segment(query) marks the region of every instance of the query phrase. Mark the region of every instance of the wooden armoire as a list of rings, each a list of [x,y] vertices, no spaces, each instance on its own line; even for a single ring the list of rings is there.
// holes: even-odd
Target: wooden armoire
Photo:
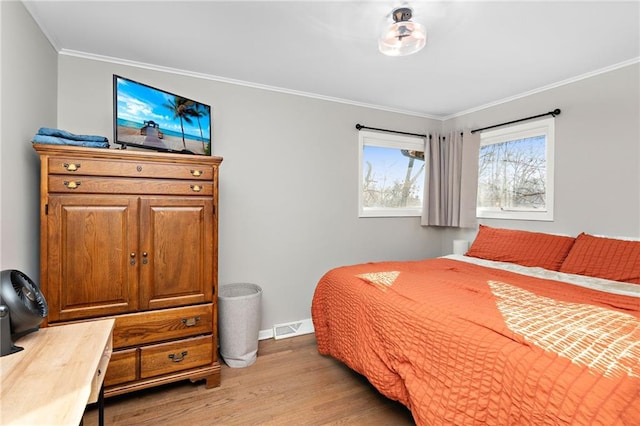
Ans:
[[[220,385],[220,366],[217,354],[217,255],[218,227],[217,212],[220,157],[34,144],[41,161],[41,289],[50,308],[46,326],[106,317],[115,318],[113,352],[105,377],[105,397],[185,379],[196,380],[205,379],[207,388]]]

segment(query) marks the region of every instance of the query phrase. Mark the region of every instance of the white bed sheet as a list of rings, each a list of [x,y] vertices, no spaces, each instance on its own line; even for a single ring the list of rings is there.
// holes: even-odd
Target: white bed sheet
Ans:
[[[442,257],[445,258],[472,263],[483,266],[506,270],[512,272],[535,277],[559,281],[604,292],[640,298],[640,284],[634,284],[580,275],[564,273],[545,269],[540,267],[527,267],[512,263],[487,260],[463,255],[451,254]]]

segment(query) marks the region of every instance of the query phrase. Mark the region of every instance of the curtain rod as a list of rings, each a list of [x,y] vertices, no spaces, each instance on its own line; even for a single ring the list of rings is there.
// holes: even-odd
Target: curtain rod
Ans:
[[[560,109],[556,108],[555,110],[546,113],[533,116],[520,119],[507,122],[486,127],[472,130],[471,131],[472,134],[481,131],[491,129],[497,127],[503,126],[520,122],[550,115],[554,117],[561,113]]]
[[[423,134],[419,134],[406,132],[391,130],[378,128],[369,127],[362,125],[358,123],[355,127],[358,130],[366,129],[380,131],[392,133],[408,135],[421,137],[426,139],[427,135]]]

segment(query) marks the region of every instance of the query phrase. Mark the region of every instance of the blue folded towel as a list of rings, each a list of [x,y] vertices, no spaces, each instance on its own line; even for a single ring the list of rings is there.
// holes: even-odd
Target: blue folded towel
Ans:
[[[108,148],[109,146],[108,141],[75,140],[61,137],[51,136],[39,134],[36,134],[33,138],[32,142],[37,143],[49,144],[58,145],[68,145],[89,147],[100,148]]]
[[[63,138],[73,140],[81,141],[104,142],[108,142],[107,138],[103,136],[91,135],[77,135],[70,132],[64,130],[44,127],[41,127],[38,131],[39,135],[49,136]]]

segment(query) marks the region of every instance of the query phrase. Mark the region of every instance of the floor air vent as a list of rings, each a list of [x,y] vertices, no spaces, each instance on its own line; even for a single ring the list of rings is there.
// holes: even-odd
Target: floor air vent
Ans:
[[[273,325],[273,339],[279,339],[297,336],[307,334],[313,333],[314,329],[313,324],[311,319],[303,319],[303,320],[286,323],[276,324]]]
[[[303,322],[291,322],[293,323],[277,324],[273,326],[274,332],[274,338],[277,339],[295,336],[301,334],[299,332]]]

